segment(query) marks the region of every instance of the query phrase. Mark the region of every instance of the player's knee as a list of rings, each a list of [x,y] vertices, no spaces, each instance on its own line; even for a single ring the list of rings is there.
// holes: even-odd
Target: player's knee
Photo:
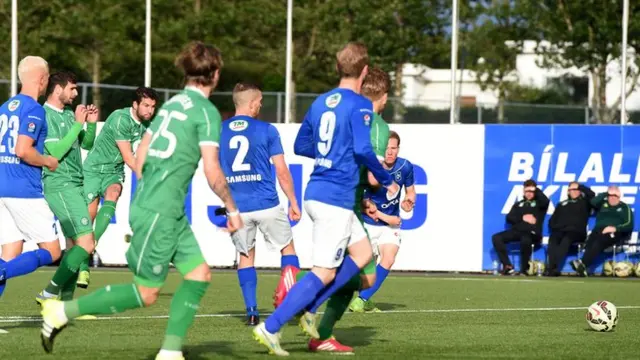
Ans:
[[[203,282],[211,282],[211,272],[208,265],[206,263],[202,263],[193,270],[184,276],[184,279],[189,280]]]
[[[364,268],[373,258],[373,251],[370,242],[365,239],[354,244],[349,247],[349,255],[359,268]]]
[[[333,281],[335,278],[337,268],[327,268],[314,266],[311,271],[321,280],[324,285],[326,285]]]
[[[285,256],[288,255],[296,255],[296,254],[293,241],[290,242],[290,243],[281,250],[281,255]]]
[[[95,249],[95,242],[93,233],[82,236],[80,237],[79,237],[76,242],[78,246],[82,247],[87,253],[92,254]]]
[[[381,259],[380,264],[383,268],[387,269],[391,269],[395,262],[395,255],[389,255],[387,256],[383,256]]]
[[[121,194],[122,188],[123,187],[119,184],[115,184],[111,185],[106,189],[104,198],[108,201],[117,201]]]
[[[491,239],[492,239],[492,244],[493,242],[494,246],[499,243],[501,242],[501,238],[499,234],[494,234]]]
[[[145,307],[147,307],[153,305],[157,300],[159,296],[160,290],[160,288],[151,288],[138,285],[137,288],[139,292],[140,296]]]
[[[376,280],[376,275],[374,274],[376,273],[372,274],[361,275],[361,290],[364,290],[370,288],[374,285]]]
[[[50,254],[53,263],[59,260],[61,256],[61,250],[58,246],[58,248],[46,249]]]

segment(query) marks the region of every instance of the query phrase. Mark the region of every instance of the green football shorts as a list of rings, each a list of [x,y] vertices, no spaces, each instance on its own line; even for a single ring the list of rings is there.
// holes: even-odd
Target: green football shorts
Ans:
[[[93,226],[89,216],[88,209],[82,186],[67,187],[61,191],[54,191],[50,192],[45,189],[44,196],[51,210],[59,220],[65,237],[75,240],[82,236],[93,232]]]
[[[133,234],[131,239],[130,246],[126,254],[129,269],[135,274],[134,282],[142,286],[153,288],[159,288],[163,286],[169,271],[169,264],[173,263],[180,273],[184,276],[206,261],[185,215],[177,219],[159,214],[159,213],[132,205],[129,220]]]
[[[86,204],[92,203],[95,199],[103,197],[108,187],[114,184],[124,184],[124,174],[101,173],[84,171],[84,189]]]

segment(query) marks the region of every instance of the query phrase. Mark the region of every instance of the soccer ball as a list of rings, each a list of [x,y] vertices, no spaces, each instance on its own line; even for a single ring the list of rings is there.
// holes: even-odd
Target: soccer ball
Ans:
[[[640,277],[640,262],[638,262],[635,267],[634,272],[635,272],[635,276]]]
[[[603,276],[612,276],[614,272],[613,267],[614,269],[613,262],[614,261],[608,260],[610,261],[606,261],[603,265]]]
[[[598,301],[589,306],[586,316],[587,323],[594,331],[605,332],[612,331],[616,327],[618,320],[618,314],[615,305],[607,301]]]
[[[614,272],[616,277],[626,277],[630,276],[633,272],[633,266],[630,262],[626,261],[616,262],[614,269]]]

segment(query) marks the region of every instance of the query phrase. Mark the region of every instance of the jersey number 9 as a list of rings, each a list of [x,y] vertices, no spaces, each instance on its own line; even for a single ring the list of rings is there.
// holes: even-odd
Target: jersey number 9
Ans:
[[[170,113],[165,109],[161,109],[157,115],[161,120],[160,126],[153,135],[150,143],[148,152],[149,156],[165,159],[169,158],[172,155],[176,148],[177,142],[177,138],[168,128],[172,120],[175,119],[179,121],[183,121],[187,120],[187,115],[178,111],[171,111]],[[164,138],[167,142],[166,150],[161,150],[154,148],[154,143],[160,138]]]
[[[335,129],[336,117],[335,113],[332,111],[327,111],[322,114],[320,120],[319,133],[318,135],[320,139],[317,144],[317,148],[322,156],[327,156],[330,151],[332,144],[333,137]]]

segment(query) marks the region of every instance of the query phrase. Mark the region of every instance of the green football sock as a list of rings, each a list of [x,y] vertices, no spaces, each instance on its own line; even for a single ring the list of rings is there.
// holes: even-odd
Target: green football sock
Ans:
[[[90,271],[89,263],[90,261],[90,257],[88,257],[86,261],[81,264],[79,268],[79,272],[88,271],[86,272]]]
[[[296,282],[301,280],[304,276],[305,275],[309,272],[307,271],[299,271],[296,276]]]
[[[188,280],[184,280],[175,293],[170,306],[168,323],[164,341],[161,349],[173,351],[180,351],[188,329],[193,323],[196,313],[199,308],[201,300],[209,286],[209,282],[204,282]]]
[[[67,284],[73,276],[77,276],[80,266],[90,255],[80,246],[75,245],[69,250],[62,259],[61,262],[52,279],[45,289],[46,292],[52,294],[58,294],[61,288]]]
[[[318,333],[320,337],[320,340],[327,340],[332,336],[335,325],[342,317],[348,308],[354,294],[361,286],[361,281],[359,274],[349,279],[351,280],[329,298],[325,311],[318,327]]]
[[[131,283],[129,284],[109,285],[94,292],[88,295],[81,297],[76,300],[65,302],[64,310],[67,317],[71,319],[84,315],[110,314],[122,312],[131,309],[140,308],[144,306],[142,302],[141,297],[135,284]]]
[[[60,298],[62,301],[66,301],[73,300],[74,293],[76,289],[77,285],[76,284],[78,277],[79,273],[75,273],[75,275],[71,277],[67,283],[61,287],[60,292]]]
[[[95,227],[94,231],[95,237],[97,243],[106,230],[111,220],[115,213],[116,209],[116,202],[112,201],[104,201],[101,207],[96,216],[95,221]]]

